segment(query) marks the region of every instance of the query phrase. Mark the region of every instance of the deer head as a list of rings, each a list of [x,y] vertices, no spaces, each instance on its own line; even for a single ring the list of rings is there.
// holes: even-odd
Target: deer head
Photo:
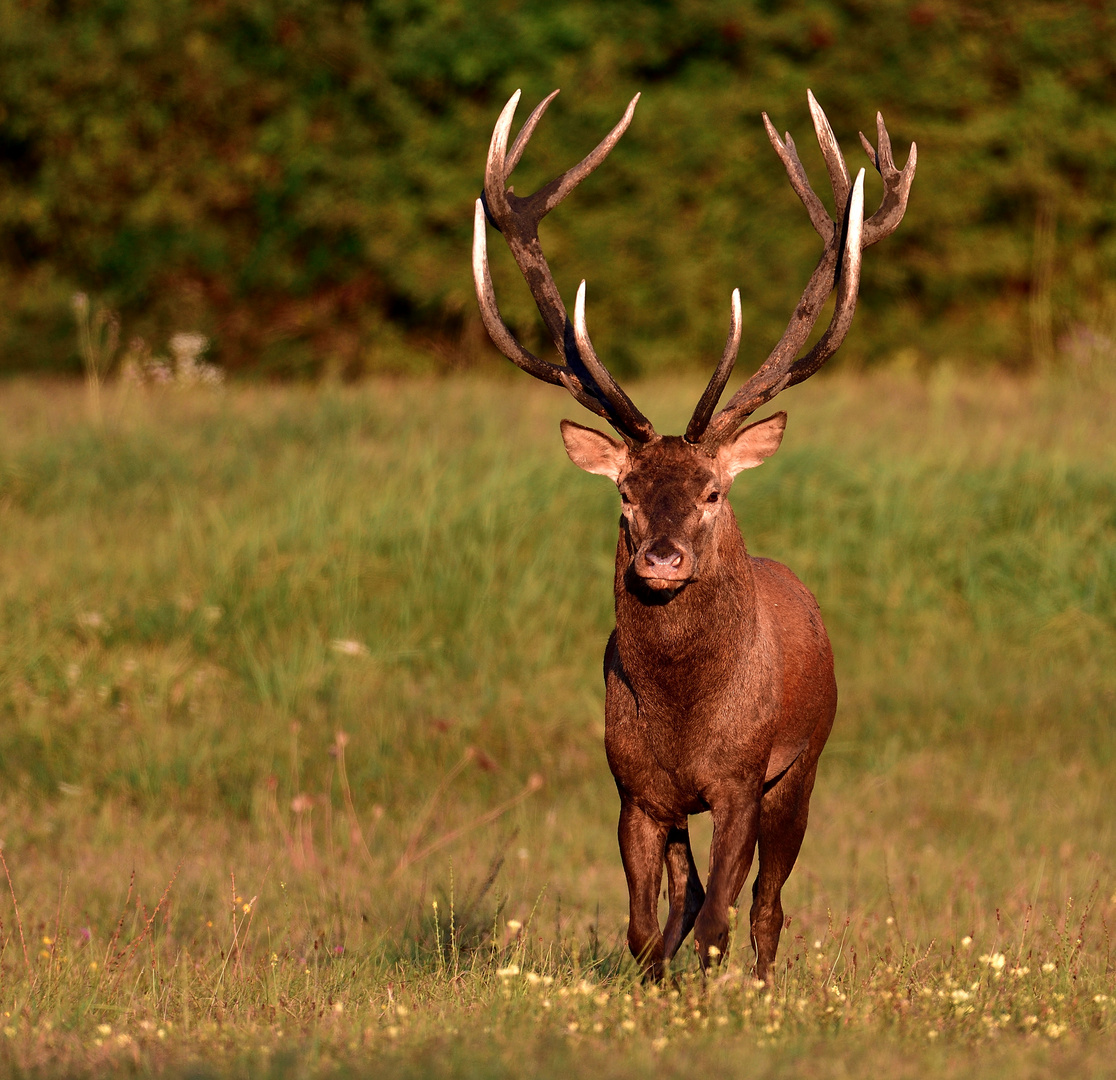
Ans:
[[[860,134],[862,145],[884,181],[884,196],[873,216],[864,219],[863,168],[853,182],[827,119],[809,90],[808,103],[834,197],[836,220],[832,219],[810,185],[789,132],[781,140],[765,113],[762,118],[769,138],[825,247],[783,336],[763,363],[719,412],[714,413],[738,355],[742,322],[739,290],[732,292],[729,336],[722,356],[682,436],[660,436],[599,360],[589,336],[585,316],[585,281],[579,286],[571,323],[538,240],[538,223],[608,156],[630,123],[640,95],[632,99],[619,123],[584,160],[528,197],[516,196],[507,182],[556,91],[543,100],[528,117],[509,151],[508,138],[520,94],[517,90],[502,111],[490,142],[482,197],[476,202],[473,251],[474,279],[484,325],[497,347],[518,366],[542,381],[564,385],[578,402],[605,420],[621,435],[621,441],[567,420],[561,426],[568,455],[583,470],[610,477],[619,487],[623,508],[622,528],[628,539],[631,583],[668,596],[701,574],[702,558],[731,512],[723,503],[735,475],[758,465],[777,450],[787,421],[783,412],[742,428],[748,417],[786,388],[811,376],[838,350],[851,324],[857,299],[862,250],[890,234],[903,218],[918,156],[914,143],[902,171],[894,165],[890,140],[881,115],[877,114],[877,147]],[[503,235],[526,281],[563,364],[542,360],[523,347],[503,321],[496,303],[487,256],[486,216]],[[815,345],[800,356],[828,296],[836,290],[836,302],[830,324]]]
[[[786,423],[786,414],[781,412],[743,428],[709,454],[678,436],[661,437],[632,449],[596,430],[565,420],[561,424],[562,435],[570,460],[588,472],[607,476],[617,484],[622,502],[621,528],[627,541],[628,561],[626,576],[630,588],[670,594],[700,575],[705,553],[714,547],[722,524],[735,528],[725,498],[737,473],[758,466],[778,448]]]

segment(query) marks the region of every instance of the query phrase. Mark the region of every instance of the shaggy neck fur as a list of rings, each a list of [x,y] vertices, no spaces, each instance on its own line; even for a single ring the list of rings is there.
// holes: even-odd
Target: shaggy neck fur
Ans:
[[[616,601],[617,644],[623,666],[637,699],[665,699],[685,708],[726,684],[729,672],[751,648],[756,628],[756,586],[750,560],[730,505],[724,506],[713,537],[701,557],[697,575],[668,599],[640,588],[629,573],[634,551],[622,522],[618,545],[614,586]]]

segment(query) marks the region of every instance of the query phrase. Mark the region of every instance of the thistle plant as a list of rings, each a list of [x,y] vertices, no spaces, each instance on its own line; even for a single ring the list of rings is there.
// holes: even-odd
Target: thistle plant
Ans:
[[[224,379],[221,369],[200,359],[209,346],[209,338],[199,333],[179,333],[170,338],[168,345],[174,359],[174,372],[175,380],[180,386],[203,385],[216,386]]]
[[[199,333],[177,333],[169,339],[168,346],[171,356],[152,356],[150,346],[141,338],[134,339],[120,368],[122,377],[126,383],[142,386],[173,386],[181,388],[196,386],[216,387],[222,384],[224,377],[223,369],[200,359],[209,347],[209,338]]]

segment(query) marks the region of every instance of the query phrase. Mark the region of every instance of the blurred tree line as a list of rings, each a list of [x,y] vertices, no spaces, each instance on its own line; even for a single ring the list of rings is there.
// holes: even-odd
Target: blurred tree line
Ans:
[[[713,362],[723,343],[732,286],[744,294],[745,362],[760,360],[786,324],[820,247],[765,138],[759,112],[794,134],[818,192],[829,192],[806,112],[806,87],[819,97],[854,169],[866,162],[855,135],[882,109],[902,163],[914,138],[921,156],[907,219],[897,234],[867,254],[858,323],[844,349],[845,359],[1028,363],[1108,326],[1116,260],[1116,14],[1112,3],[974,0],[570,0],[0,0],[0,369],[76,369],[69,296],[82,289],[120,312],[124,332],[159,342],[176,330],[208,333],[220,363],[268,375],[445,367],[490,355],[477,316],[468,263],[472,213],[492,124],[509,94],[524,88],[519,120],[549,90],[563,88],[514,178],[521,193],[558,173],[593,147],[637,90],[644,93],[633,125],[608,163],[544,224],[543,242],[567,300],[586,276],[593,339],[620,373]],[[503,244],[490,234],[503,312],[527,343],[542,348],[541,325]],[[880,185],[871,172],[868,198],[874,208]]]

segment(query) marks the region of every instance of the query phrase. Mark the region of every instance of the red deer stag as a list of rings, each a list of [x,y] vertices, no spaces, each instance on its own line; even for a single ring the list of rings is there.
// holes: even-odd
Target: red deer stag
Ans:
[[[545,382],[564,385],[579,403],[608,422],[623,441],[565,419],[560,426],[567,453],[576,466],[616,482],[622,503],[614,582],[616,625],[605,650],[606,754],[620,794],[619,843],[630,896],[629,946],[647,976],[658,979],[692,928],[702,968],[727,954],[731,907],[745,883],[758,842],[759,864],[749,921],[758,977],[770,980],[783,919],[780,894],[802,844],[818,762],[832,725],[837,698],[831,649],[815,598],[789,569],[774,561],[749,555],[726,496],[737,473],[760,465],[780,444],[787,418],[783,411],[742,428],[743,421],[785,388],[812,376],[837,349],[851,326],[858,290],[862,249],[892,233],[903,217],[917,161],[913,143],[905,169],[897,169],[882,116],[877,115],[877,147],[860,137],[884,184],[882,204],[870,218],[863,217],[863,168],[852,182],[830,125],[811,93],[808,102],[838,211],[834,222],[811,187],[789,133],[782,141],[764,113],[769,138],[825,247],[786,331],[765,362],[714,416],[742,337],[739,290],[733,291],[729,342],[683,436],[660,436],[600,362],[586,330],[582,280],[571,323],[538,240],[538,222],[603,162],[631,122],[638,94],[610,134],[580,163],[527,198],[515,195],[507,182],[556,91],[531,113],[509,150],[509,133],[520,94],[513,95],[496,123],[487,159],[483,195],[476,203],[472,269],[484,324],[497,347],[520,368]],[[486,217],[504,235],[564,364],[547,363],[523,347],[500,317],[493,289],[486,248]],[[710,811],[714,825],[708,880],[703,890],[689,844],[688,815]],[[830,325],[811,350],[799,356],[832,290],[837,294]],[[668,878],[669,914],[661,931],[657,911],[664,861]]]

